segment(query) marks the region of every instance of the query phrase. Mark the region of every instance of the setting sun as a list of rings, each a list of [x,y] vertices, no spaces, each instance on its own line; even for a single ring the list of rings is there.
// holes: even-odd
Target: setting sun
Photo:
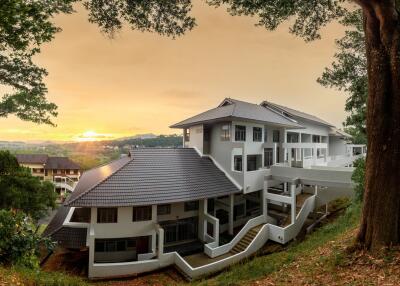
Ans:
[[[79,135],[75,137],[75,140],[81,142],[86,142],[103,140],[112,138],[114,137],[110,134],[101,134],[96,132],[92,130],[88,130]]]

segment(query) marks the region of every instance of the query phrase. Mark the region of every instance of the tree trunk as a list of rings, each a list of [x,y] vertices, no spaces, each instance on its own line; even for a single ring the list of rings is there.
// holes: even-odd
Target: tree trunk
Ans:
[[[364,12],[366,44],[368,64],[368,80],[367,125],[368,151],[366,166],[366,186],[361,225],[358,235],[357,240],[362,246],[373,251],[400,243],[400,18],[394,1],[386,1],[358,1]]]

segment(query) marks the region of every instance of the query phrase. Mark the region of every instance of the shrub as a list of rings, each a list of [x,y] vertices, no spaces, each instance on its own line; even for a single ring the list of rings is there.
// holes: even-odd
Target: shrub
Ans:
[[[355,169],[352,176],[352,180],[354,181],[356,185],[354,191],[355,189],[355,195],[354,200],[356,203],[360,203],[364,200],[363,199],[365,187],[365,174],[366,162],[364,158],[360,158],[354,162],[354,165]]]
[[[40,247],[44,245],[46,247],[50,250],[54,245],[49,239],[43,238],[36,232],[36,228],[32,222],[31,218],[22,212],[17,212],[9,210],[0,210],[0,263],[6,265],[16,265],[31,268],[37,268],[39,265],[39,260],[38,258]]]

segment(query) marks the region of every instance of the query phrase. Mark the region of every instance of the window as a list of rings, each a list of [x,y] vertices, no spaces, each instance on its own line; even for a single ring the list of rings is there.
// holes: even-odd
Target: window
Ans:
[[[280,149],[278,146],[276,149],[276,162],[279,163],[280,163]]]
[[[107,252],[124,251],[131,250],[135,248],[136,246],[136,239],[134,238],[121,238],[119,239],[96,239],[95,242],[95,252]]]
[[[269,168],[273,165],[273,149],[271,148],[265,148],[264,151],[264,167]]]
[[[234,171],[238,171],[242,172],[243,170],[243,164],[242,155],[235,155],[234,158]]]
[[[312,153],[313,149],[309,148],[304,148],[303,151],[304,149],[303,153],[304,151],[304,158],[310,158],[312,157]]]
[[[287,135],[287,142],[290,143],[298,143],[299,141],[299,135],[298,133],[288,132]]]
[[[161,205],[158,205],[157,208],[157,215],[167,215],[171,213],[171,205],[169,204],[165,204]]]
[[[188,128],[186,129],[184,129],[184,138],[185,142],[191,141],[190,140],[190,129]]]
[[[234,208],[234,219],[235,221],[239,218],[243,217],[245,213],[245,205],[243,204],[238,204],[240,205],[235,205]]]
[[[185,212],[192,211],[197,211],[199,208],[199,202],[197,201],[193,201],[189,202],[185,202],[184,205],[184,210]]]
[[[100,223],[117,223],[118,211],[118,209],[116,208],[98,208],[97,211],[97,222]]]
[[[265,126],[264,129],[264,142],[268,142],[268,130]]]
[[[169,243],[174,243],[179,241],[192,240],[197,238],[198,234],[198,217],[194,217],[192,218],[185,219],[174,221],[169,221],[160,223],[164,230],[164,243],[168,244]]]
[[[280,131],[278,130],[273,130],[273,142],[275,143],[279,143],[280,141]]]
[[[258,127],[253,127],[253,141],[256,142],[261,142],[262,140],[262,128]]]
[[[321,141],[321,139],[319,135],[312,135],[312,142],[315,143],[320,143]]]
[[[221,126],[221,140],[224,141],[230,141],[230,137],[231,129],[229,124],[225,124]]]
[[[246,127],[244,126],[236,125],[235,128],[235,141],[246,141]]]
[[[70,220],[72,222],[79,222],[90,223],[91,213],[91,209],[89,208],[80,208],[76,207]]]
[[[262,155],[248,155],[247,158],[247,171],[253,171],[257,170],[261,168],[262,160]]]
[[[152,207],[150,206],[144,206],[142,207],[133,207],[133,216],[132,220],[135,221],[147,221],[152,219]]]

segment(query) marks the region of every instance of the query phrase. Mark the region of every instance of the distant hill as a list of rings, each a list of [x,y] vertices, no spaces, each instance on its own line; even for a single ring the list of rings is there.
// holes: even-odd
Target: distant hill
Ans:
[[[135,137],[131,137],[123,139],[112,140],[108,141],[100,141],[104,144],[102,145],[116,146],[120,148],[126,149],[134,147],[182,147],[183,138],[179,135],[160,135],[152,137],[150,134],[146,134],[146,136]]]
[[[133,136],[118,138],[114,140],[116,141],[120,141],[134,139],[150,139],[157,138],[158,136],[152,133],[149,133],[145,134],[138,134]]]

